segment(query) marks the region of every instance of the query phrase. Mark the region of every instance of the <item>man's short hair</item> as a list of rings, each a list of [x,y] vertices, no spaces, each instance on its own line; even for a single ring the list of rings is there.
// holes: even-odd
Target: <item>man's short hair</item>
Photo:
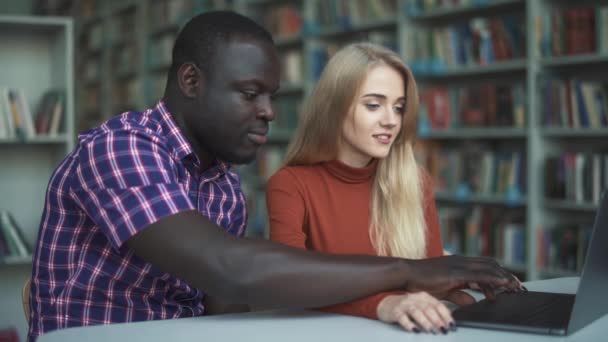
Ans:
[[[172,53],[172,61],[169,80],[175,77],[177,72],[182,64],[189,62],[193,63],[199,67],[205,75],[208,75],[211,68],[211,62],[220,43],[226,42],[235,37],[246,37],[261,41],[266,41],[273,44],[273,40],[271,34],[261,26],[252,20],[244,16],[234,12],[228,11],[210,11],[198,15],[192,18],[183,28],[178,35],[175,42]]]

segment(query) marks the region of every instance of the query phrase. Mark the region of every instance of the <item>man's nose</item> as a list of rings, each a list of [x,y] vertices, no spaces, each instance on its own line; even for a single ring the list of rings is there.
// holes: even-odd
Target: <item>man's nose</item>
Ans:
[[[258,112],[258,118],[260,118],[270,122],[274,120],[276,116],[275,112],[274,111],[270,97],[265,97],[261,102]]]

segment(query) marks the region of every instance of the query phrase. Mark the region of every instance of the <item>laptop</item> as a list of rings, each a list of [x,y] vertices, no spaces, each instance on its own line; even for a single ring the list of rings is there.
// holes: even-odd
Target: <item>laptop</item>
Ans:
[[[471,305],[461,307],[453,312],[453,316],[458,326],[512,331],[550,335],[569,335],[579,330],[608,312],[608,297],[606,291],[608,284],[608,190],[603,195],[597,212],[587,253],[576,294],[565,294],[538,292],[509,293],[505,292],[498,294],[495,301],[483,300]]]

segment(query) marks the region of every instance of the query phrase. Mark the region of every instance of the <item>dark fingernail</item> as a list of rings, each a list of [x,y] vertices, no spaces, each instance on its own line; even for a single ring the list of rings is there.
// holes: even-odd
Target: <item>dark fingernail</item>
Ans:
[[[444,335],[447,334],[447,329],[446,328],[442,326],[440,329],[441,331]]]
[[[456,324],[454,322],[450,322],[449,327],[450,325],[450,330],[452,331],[456,331],[457,329]]]
[[[411,330],[413,330],[413,332],[417,334],[421,332],[420,331],[417,327],[415,327]]]
[[[435,328],[433,327],[431,330],[432,334],[435,334],[433,335],[437,334],[437,332]]]
[[[524,286],[522,286],[522,289],[526,292],[528,292],[528,289]]]

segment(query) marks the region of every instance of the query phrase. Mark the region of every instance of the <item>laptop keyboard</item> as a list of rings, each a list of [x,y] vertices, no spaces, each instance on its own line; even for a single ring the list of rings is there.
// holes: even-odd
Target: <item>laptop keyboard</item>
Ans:
[[[462,307],[454,312],[454,317],[457,321],[460,320],[509,324],[533,326],[552,327],[566,327],[569,320],[574,301],[574,295],[568,294],[560,294],[537,292],[525,292],[523,293],[502,293],[497,296],[496,301],[492,301],[484,300],[470,306]]]

